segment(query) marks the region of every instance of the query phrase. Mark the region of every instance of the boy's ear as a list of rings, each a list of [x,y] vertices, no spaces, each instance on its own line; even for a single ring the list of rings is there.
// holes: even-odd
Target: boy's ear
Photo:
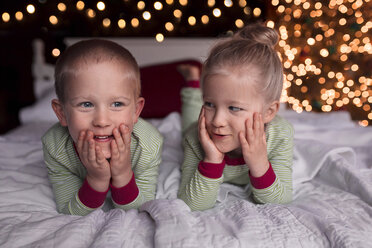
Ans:
[[[275,101],[270,104],[270,105],[265,111],[263,117],[263,122],[266,123],[270,122],[275,116],[277,113],[279,109],[280,104],[279,101]]]
[[[139,97],[136,102],[135,116],[134,123],[137,123],[139,117],[143,109],[145,103],[145,99],[143,97]]]
[[[60,124],[63,126],[67,126],[67,122],[63,107],[62,103],[58,100],[57,99],[53,99],[51,103],[53,109],[56,115],[59,120]]]

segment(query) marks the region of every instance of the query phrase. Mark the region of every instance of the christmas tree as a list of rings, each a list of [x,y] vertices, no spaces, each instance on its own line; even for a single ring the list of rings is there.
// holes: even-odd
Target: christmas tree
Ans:
[[[372,25],[372,2],[368,0],[333,0],[329,1],[311,0],[272,0],[271,4],[276,8],[277,20],[268,21],[268,25],[276,28],[280,33],[279,49],[283,62],[285,74],[285,89],[282,100],[288,103],[291,108],[297,112],[308,111],[318,111],[327,112],[347,109],[353,118],[359,120],[360,126],[372,125],[372,113],[371,109],[372,97],[372,81],[371,77],[372,63],[371,31]]]

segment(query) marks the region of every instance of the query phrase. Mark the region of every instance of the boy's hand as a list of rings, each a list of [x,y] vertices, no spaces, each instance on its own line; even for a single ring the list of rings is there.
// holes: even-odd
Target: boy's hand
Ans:
[[[242,148],[243,157],[249,169],[252,176],[257,177],[263,176],[269,168],[269,164],[267,156],[267,151],[266,138],[264,128],[264,124],[262,119],[262,115],[258,113],[253,113],[253,120],[247,119],[245,123],[245,136],[243,132],[239,132],[239,137]]]
[[[177,68],[178,72],[182,75],[185,81],[198,81],[200,78],[200,72],[199,67],[189,64],[181,64],[177,66]]]
[[[205,153],[205,156],[203,161],[209,163],[214,163],[218,164],[222,162],[224,158],[224,153],[221,153],[211,139],[206,129],[204,111],[205,113],[204,107],[202,107],[199,117],[198,123],[199,137],[200,142]]]
[[[102,192],[106,191],[108,187],[111,176],[109,164],[105,157],[100,147],[95,145],[95,141],[93,139],[93,132],[89,131],[81,131],[78,138],[77,147],[80,159],[87,171],[87,175],[86,178],[90,186],[97,191]]]
[[[112,182],[113,186],[120,188],[128,184],[133,174],[131,166],[130,148],[131,140],[131,133],[128,127],[122,124],[118,128],[114,128],[113,133],[115,140],[111,141],[111,159],[110,163]]]

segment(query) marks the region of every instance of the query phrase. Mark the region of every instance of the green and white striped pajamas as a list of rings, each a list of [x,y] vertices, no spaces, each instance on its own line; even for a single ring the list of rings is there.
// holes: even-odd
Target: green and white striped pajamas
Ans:
[[[78,195],[79,190],[82,186],[86,176],[86,170],[81,162],[75,149],[73,141],[68,131],[67,127],[62,127],[58,122],[46,132],[42,139],[45,163],[48,170],[48,175],[53,188],[58,212],[67,214],[80,215],[85,215],[93,211],[98,208],[90,208],[82,203]],[[149,123],[140,118],[134,126],[131,138],[131,160],[132,168],[137,186],[139,191],[138,195],[132,202],[122,205],[113,202],[114,206],[125,210],[139,207],[145,202],[155,198],[156,188],[158,173],[158,167],[161,161],[161,155],[163,139],[160,133]]]

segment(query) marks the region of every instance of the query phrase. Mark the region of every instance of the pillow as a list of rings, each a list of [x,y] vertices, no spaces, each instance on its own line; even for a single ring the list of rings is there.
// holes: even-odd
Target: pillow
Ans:
[[[140,117],[145,118],[162,118],[172,112],[181,112],[181,102],[180,91],[185,82],[181,74],[177,70],[177,66],[181,64],[190,64],[198,66],[201,70],[202,65],[200,61],[191,59],[186,60],[181,60],[169,63],[153,65],[140,68],[142,87],[142,95],[145,99],[145,105]]]

